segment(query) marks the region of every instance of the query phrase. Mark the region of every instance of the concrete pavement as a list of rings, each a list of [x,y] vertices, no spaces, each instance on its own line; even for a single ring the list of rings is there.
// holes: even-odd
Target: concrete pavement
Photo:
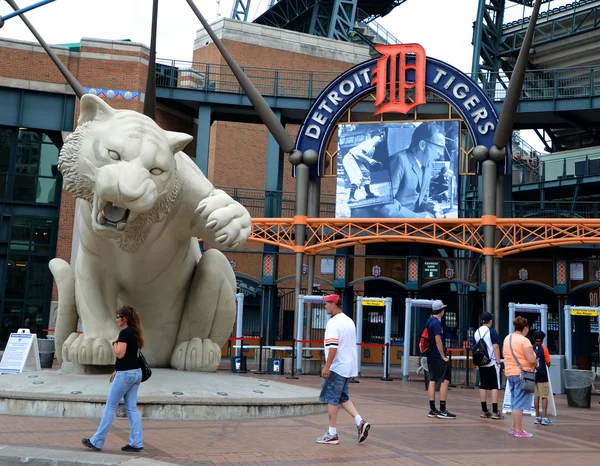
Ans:
[[[338,428],[340,445],[319,445],[314,442],[327,428],[327,417],[325,413],[293,417],[223,421],[143,421],[145,449],[134,457],[119,450],[128,442],[129,427],[126,419],[116,418],[102,453],[84,451],[79,439],[93,435],[99,419],[75,419],[0,415],[0,445],[10,445],[27,449],[31,447],[47,449],[50,453],[85,454],[85,458],[97,459],[98,463],[79,464],[120,464],[101,461],[101,455],[115,455],[125,461],[137,458],[191,466],[279,466],[338,464],[379,466],[386,465],[471,465],[513,463],[533,465],[574,464],[578,466],[597,465],[600,452],[598,441],[600,437],[600,397],[592,397],[592,409],[568,408],[565,395],[556,398],[558,416],[550,427],[534,426],[532,417],[525,418],[525,428],[536,435],[531,439],[517,439],[508,435],[510,416],[500,421],[479,419],[480,407],[478,390],[454,388],[449,392],[448,409],[458,415],[458,420],[429,419],[427,396],[422,382],[382,381],[374,377],[351,385],[351,396],[360,412],[373,426],[365,443],[358,445],[353,421],[346,413],[340,413]],[[294,387],[319,389],[320,379],[315,376],[302,376],[297,381],[275,376],[259,376]],[[257,378],[253,375],[234,375],[241,378]]]

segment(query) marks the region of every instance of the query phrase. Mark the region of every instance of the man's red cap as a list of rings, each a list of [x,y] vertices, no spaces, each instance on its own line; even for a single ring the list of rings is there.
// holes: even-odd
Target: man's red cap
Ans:
[[[331,295],[324,296],[323,299],[324,302],[330,302],[336,304],[337,306],[340,300],[340,299],[339,295],[335,294],[331,294]]]

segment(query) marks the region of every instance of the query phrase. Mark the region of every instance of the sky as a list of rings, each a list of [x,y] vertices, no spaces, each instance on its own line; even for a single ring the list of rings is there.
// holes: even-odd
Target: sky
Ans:
[[[77,43],[84,37],[118,40],[127,39],[149,45],[152,0],[57,0],[27,13],[27,17],[45,40],[51,44]],[[479,0],[409,0],[378,21],[402,43],[419,43],[425,48],[427,55],[449,63],[465,72],[471,72],[473,48],[473,23],[476,18]],[[194,39],[200,24],[185,0],[159,0],[157,58],[190,61],[192,57]],[[230,17],[235,0],[195,0],[196,4],[210,24],[220,17]],[[34,42],[36,40],[17,17],[7,20],[0,32],[0,38],[10,38]],[[509,2],[505,15],[505,22],[529,16],[531,9]],[[250,4],[250,20],[267,9],[268,0],[248,0]],[[557,7],[571,2],[573,0],[554,0],[542,6],[542,10]],[[7,3],[0,0],[0,16],[13,11]],[[35,4],[40,0],[17,0],[19,7]]]

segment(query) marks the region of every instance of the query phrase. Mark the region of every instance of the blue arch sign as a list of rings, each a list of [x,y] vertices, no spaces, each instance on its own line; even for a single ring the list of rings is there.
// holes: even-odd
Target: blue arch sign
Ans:
[[[377,86],[374,71],[378,66],[378,57],[355,66],[338,77],[322,91],[309,110],[298,134],[295,148],[303,152],[313,148],[319,155],[319,163],[311,168],[311,177],[322,177],[323,159],[327,143],[336,124],[346,110],[366,95],[375,91]],[[442,61],[427,56],[424,66],[426,90],[441,97],[453,106],[464,121],[473,139],[475,145],[492,146],[498,117],[494,104],[477,84],[461,71]],[[392,72],[394,77],[406,72],[406,82],[414,82],[416,73],[414,66],[407,66],[407,70],[397,70]],[[498,172],[502,174],[510,174],[511,162],[510,151],[504,163],[498,163]],[[390,69],[387,69],[386,82],[390,83]]]

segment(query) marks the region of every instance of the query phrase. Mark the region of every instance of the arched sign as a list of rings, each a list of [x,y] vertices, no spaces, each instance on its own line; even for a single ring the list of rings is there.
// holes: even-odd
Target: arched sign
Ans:
[[[311,176],[322,177],[323,158],[328,141],[336,123],[348,108],[368,94],[377,91],[377,102],[381,101],[381,82],[387,84],[388,101],[383,104],[393,108],[395,103],[401,107],[404,103],[397,101],[389,103],[390,85],[395,94],[404,95],[404,89],[413,87],[421,81],[418,63],[420,46],[412,44],[412,48],[418,47],[416,55],[408,55],[406,60],[387,60],[394,64],[385,70],[385,82],[382,78],[381,59],[375,58],[355,66],[338,77],[323,90],[309,110],[299,132],[295,148],[303,152],[313,148],[319,155],[319,163],[311,168]],[[498,119],[498,115],[493,103],[478,85],[462,72],[446,63],[423,55],[424,69],[424,86],[426,90],[441,97],[454,107],[464,121],[473,139],[474,145],[492,146]],[[506,174],[510,173],[510,152],[503,163],[498,164],[499,173]],[[375,105],[373,113],[380,113]],[[415,91],[417,98],[419,94],[418,87]],[[402,46],[391,46],[397,48]]]

